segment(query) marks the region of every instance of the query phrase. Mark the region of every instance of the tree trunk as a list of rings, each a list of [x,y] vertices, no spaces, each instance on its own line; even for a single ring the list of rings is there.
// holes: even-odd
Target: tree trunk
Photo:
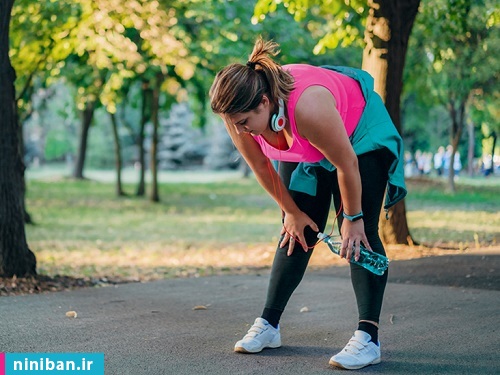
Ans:
[[[21,203],[23,208],[24,216],[24,222],[27,224],[35,224],[31,216],[28,212],[26,208],[25,198],[27,189],[26,187],[25,174],[26,166],[24,160],[25,149],[24,144],[23,124],[20,122],[20,118],[18,110],[18,101],[19,100],[15,99],[15,104],[14,119],[16,126],[18,130],[18,140],[19,154],[21,155],[22,167],[23,170],[22,175],[22,186]]]
[[[115,114],[109,112],[111,121],[113,135],[114,145],[115,160],[116,176],[116,180],[115,191],[117,196],[124,196],[125,194],[122,187],[122,182],[121,178],[122,166],[121,145],[118,131],[118,127]]]
[[[492,162],[490,168],[490,175],[492,175],[494,174],[495,162],[494,164],[495,151],[497,140],[497,136],[495,131],[494,130],[491,134],[491,137],[493,137],[493,141],[491,153]]]
[[[456,191],[455,178],[454,161],[456,156],[456,152],[463,132],[465,116],[465,110],[466,100],[462,100],[459,104],[457,109],[455,101],[451,100],[449,101],[448,108],[451,120],[450,143],[452,147],[452,152],[450,156],[449,166],[448,183],[448,189],[453,195]]]
[[[142,88],[142,96],[141,115],[140,126],[137,143],[139,155],[140,173],[139,177],[139,181],[136,193],[137,196],[145,196],[145,172],[146,168],[145,151],[144,143],[145,141],[145,128],[147,123],[150,118],[149,109],[151,105],[151,101],[150,98],[151,92],[148,81],[143,81]]]
[[[23,123],[32,115],[33,112],[32,105],[30,110],[22,116],[20,115],[19,110],[19,103],[22,99],[28,102],[32,102],[32,97],[34,89],[32,82],[36,71],[38,71],[38,67],[42,60],[41,59],[36,68],[28,77],[25,84],[20,93],[15,99],[16,107],[15,116],[15,120],[19,130],[19,142],[20,154],[23,159],[23,165],[24,163],[24,156],[25,152],[24,145]],[[24,219],[26,224],[35,224],[31,216],[27,211],[25,202],[26,190],[25,175],[23,171],[23,188],[22,201],[24,213]]]
[[[151,113],[153,126],[153,130],[151,142],[150,154],[150,167],[152,175],[152,187],[150,199],[153,202],[158,202],[160,201],[158,189],[158,172],[157,168],[158,164],[157,155],[158,138],[159,122],[159,107],[160,91],[161,85],[163,81],[163,74],[158,73],[156,77],[155,85],[153,90],[152,97],[152,109]]]
[[[28,103],[32,103],[32,98],[34,89],[33,80],[35,73],[39,71],[39,67],[47,58],[47,53],[45,56],[41,57],[36,65],[35,69],[29,74],[24,86],[19,94],[16,98],[16,108],[15,115],[16,121],[19,131],[19,140],[20,154],[23,159],[24,168],[25,170],[24,158],[25,152],[25,148],[23,127],[26,120],[30,118],[33,112],[33,106],[30,104],[30,110],[26,112],[21,116],[19,112],[19,104],[22,99]],[[23,171],[23,187],[22,202],[24,213],[25,224],[35,224],[31,216],[27,210],[25,202],[26,189],[25,175]],[[51,50],[55,42],[52,40],[48,49]]]
[[[468,136],[468,144],[467,163],[468,167],[467,168],[468,176],[473,177],[475,173],[475,168],[476,166],[474,162],[475,148],[475,127],[473,122],[469,120],[467,124]]]
[[[76,162],[73,174],[73,177],[77,179],[84,179],[83,172],[86,156],[88,137],[89,132],[95,108],[95,102],[91,101],[86,103],[86,107],[81,114],[81,126],[80,139]]]
[[[23,190],[23,181],[24,165],[19,150],[18,126],[16,119],[16,107],[14,83],[15,79],[15,72],[10,62],[9,55],[9,34],[10,16],[14,0],[2,0],[0,4],[0,276],[10,277],[15,275],[20,276],[36,275],[36,257],[27,245],[24,223]]]
[[[363,69],[370,73],[375,81],[375,91],[381,96],[396,127],[401,135],[400,100],[403,82],[402,78],[409,37],[418,11],[420,0],[372,0],[368,1],[370,7],[365,34],[366,45],[363,55]],[[387,244],[407,244],[415,242],[411,239],[408,227],[405,204],[404,200],[391,207],[389,219],[385,221],[385,214],[380,214],[383,218],[380,222],[380,233],[382,241]]]

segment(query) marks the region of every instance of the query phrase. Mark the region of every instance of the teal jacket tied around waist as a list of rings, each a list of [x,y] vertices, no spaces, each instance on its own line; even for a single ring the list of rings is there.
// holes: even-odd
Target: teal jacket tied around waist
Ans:
[[[360,83],[366,102],[365,108],[356,129],[349,139],[357,156],[368,152],[384,148],[388,150],[394,155],[394,159],[390,167],[384,209],[386,210],[405,197],[407,193],[404,178],[403,142],[392,121],[380,97],[374,90],[374,81],[370,74],[362,70],[348,67],[330,66],[323,66],[323,68],[334,70],[355,79]],[[300,162],[292,175],[289,187],[292,190],[302,192],[313,196],[316,194],[317,182],[315,168],[322,167],[329,171],[333,171],[336,167],[325,158],[316,163]]]

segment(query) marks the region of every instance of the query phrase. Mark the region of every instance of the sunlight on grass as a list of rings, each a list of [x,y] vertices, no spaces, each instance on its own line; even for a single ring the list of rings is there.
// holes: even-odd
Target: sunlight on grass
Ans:
[[[147,198],[129,197],[114,197],[114,184],[66,180],[49,181],[30,180],[28,186],[27,207],[36,224],[26,226],[28,244],[37,256],[39,274],[52,275],[61,274],[79,277],[117,277],[130,280],[146,280],[168,277],[207,275],[223,272],[244,272],[249,269],[270,269],[281,226],[281,216],[279,208],[254,180],[250,178],[208,183],[177,183],[161,184],[161,203],[150,203]],[[410,194],[407,199],[408,221],[412,236],[421,243],[450,244],[461,250],[468,247],[498,245],[500,220],[497,186],[465,186],[453,198],[436,188],[436,183],[409,181]],[[347,265],[332,253],[321,243],[316,248],[311,260],[311,266]],[[426,248],[413,248],[411,252],[400,247],[388,247],[391,260],[426,255]],[[134,191],[134,186],[126,185],[126,191]]]
[[[275,247],[274,243],[269,242],[264,244],[241,244],[221,246],[210,242],[203,244],[184,243],[180,242],[174,243],[151,242],[147,243],[90,243],[82,242],[62,243],[58,241],[34,242],[33,247],[39,248],[36,252],[40,273],[52,275],[58,274],[77,275],[81,277],[103,277],[112,275],[131,280],[142,280],[173,276],[183,276],[185,272],[209,274],[226,270],[243,270],[251,268],[265,269],[269,267],[272,262]],[[316,249],[311,260],[311,266],[338,265],[345,265],[345,261],[332,254],[326,247],[321,244]]]
[[[417,210],[408,213],[408,221],[412,234],[424,242],[430,242],[439,240],[449,242],[471,242],[478,241],[483,244],[493,243],[499,240],[499,232],[500,212],[493,213],[481,211],[443,211],[441,210],[429,212],[430,211]]]

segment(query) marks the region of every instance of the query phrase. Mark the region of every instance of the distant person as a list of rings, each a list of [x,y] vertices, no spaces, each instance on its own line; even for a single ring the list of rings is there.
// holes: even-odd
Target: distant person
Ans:
[[[428,175],[431,173],[432,167],[432,160],[433,156],[431,152],[425,152],[423,155],[423,160],[424,158],[423,165],[423,173],[424,175]]]
[[[462,166],[460,154],[458,151],[456,151],[454,156],[453,167],[455,176],[459,176],[460,173],[462,169]]]
[[[248,163],[262,187],[272,196],[282,210],[283,225],[272,268],[266,302],[262,312],[244,337],[233,347],[236,352],[257,353],[266,348],[277,348],[281,346],[280,319],[292,294],[301,281],[317,240],[317,232],[325,230],[332,197],[337,211],[342,212],[339,223],[342,240],[341,256],[348,260],[359,257],[360,243],[382,254],[386,253],[378,235],[378,220],[386,189],[388,193],[385,204],[386,210],[406,195],[403,171],[403,152],[402,141],[387,112],[381,99],[373,90],[373,78],[362,70],[343,67],[321,67],[299,64],[280,66],[271,58],[279,52],[277,43],[257,39],[247,64],[231,64],[218,73],[210,90],[212,112],[220,115],[235,145]],[[358,326],[345,348],[330,359],[330,364],[347,369],[358,369],[381,361],[378,327],[387,275],[377,276],[359,266],[351,265],[351,277],[358,306]],[[274,170],[269,160],[277,161]]]
[[[415,173],[415,165],[413,157],[411,152],[409,151],[405,151],[404,154],[404,173],[405,177],[412,177]]]
[[[422,150],[417,150],[415,154],[415,157],[418,173],[421,176],[429,174],[432,168],[431,164],[432,162],[432,153],[424,152],[420,151]]]
[[[424,168],[425,158],[424,154],[421,150],[417,150],[415,153],[415,159],[417,167],[418,173],[419,175],[423,175],[424,173]]]
[[[434,169],[439,177],[443,175],[444,165],[445,148],[442,146],[440,146],[437,151],[434,155],[433,159]]]
[[[487,154],[489,155],[484,155],[482,161],[482,170],[485,177],[488,177],[494,171],[493,164],[494,166],[492,156],[491,154]]]

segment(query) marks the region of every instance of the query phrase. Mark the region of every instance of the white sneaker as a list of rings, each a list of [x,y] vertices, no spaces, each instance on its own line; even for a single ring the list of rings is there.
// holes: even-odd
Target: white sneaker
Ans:
[[[268,323],[265,319],[258,317],[252,326],[242,340],[239,341],[235,344],[234,351],[242,353],[257,353],[261,351],[265,348],[277,348],[281,346],[281,340],[279,327],[275,328]]]
[[[357,329],[348,343],[342,351],[332,357],[329,362],[331,365],[347,369],[359,369],[369,365],[381,363],[380,343],[377,345],[370,341],[371,337],[368,333]]]

